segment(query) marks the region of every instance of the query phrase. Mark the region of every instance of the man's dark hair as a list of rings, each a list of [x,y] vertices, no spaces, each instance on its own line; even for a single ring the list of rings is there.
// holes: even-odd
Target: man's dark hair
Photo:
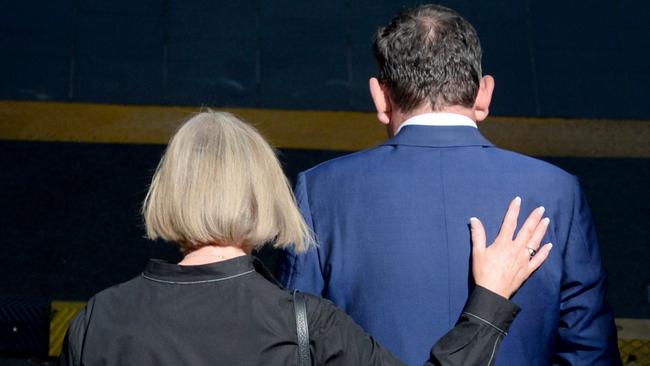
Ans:
[[[379,81],[388,87],[390,96],[402,112],[407,113],[428,101],[433,110],[439,110],[446,106],[459,105],[472,108],[477,95],[481,76],[481,46],[476,32],[469,22],[453,10],[437,5],[422,5],[417,7],[404,10],[387,25],[376,32],[373,44],[373,50],[379,69]]]

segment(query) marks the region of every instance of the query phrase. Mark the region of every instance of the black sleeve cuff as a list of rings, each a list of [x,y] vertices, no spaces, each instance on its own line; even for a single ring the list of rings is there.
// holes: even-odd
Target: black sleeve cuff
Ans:
[[[508,329],[521,309],[515,304],[501,296],[487,289],[480,286],[476,286],[471,295],[463,311],[463,315],[485,323],[494,328],[504,335],[507,335]]]

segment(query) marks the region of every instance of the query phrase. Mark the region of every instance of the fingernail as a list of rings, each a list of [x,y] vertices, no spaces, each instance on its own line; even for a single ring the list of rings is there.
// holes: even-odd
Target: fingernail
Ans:
[[[553,244],[552,243],[548,243],[547,245],[548,247],[549,252],[552,248],[553,246]]]
[[[514,203],[518,205],[521,204],[521,198],[520,196],[516,196],[514,199]]]
[[[547,217],[546,217],[542,220],[544,224],[545,225],[549,225],[550,221],[551,220]]]
[[[474,223],[479,221],[478,220],[476,217],[472,217],[469,219],[470,223]]]
[[[545,208],[544,206],[540,206],[538,209],[540,212],[540,214],[543,214],[545,212]]]

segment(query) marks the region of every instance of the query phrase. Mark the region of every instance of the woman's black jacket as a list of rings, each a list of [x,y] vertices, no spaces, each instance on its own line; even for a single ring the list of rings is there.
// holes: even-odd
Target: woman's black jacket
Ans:
[[[297,365],[297,342],[295,318],[291,294],[280,287],[254,257],[244,256],[226,261],[198,266],[184,266],[151,260],[141,276],[103,291],[92,298],[70,325],[60,360],[61,365],[137,365],[141,366],[186,365]],[[457,325],[433,346],[429,355],[423,354],[421,359],[428,365],[492,365],[499,346],[518,310],[516,305],[478,286],[471,296]],[[306,296],[311,355],[314,365],[403,365],[399,361],[367,334],[348,316],[330,302],[314,296]]]

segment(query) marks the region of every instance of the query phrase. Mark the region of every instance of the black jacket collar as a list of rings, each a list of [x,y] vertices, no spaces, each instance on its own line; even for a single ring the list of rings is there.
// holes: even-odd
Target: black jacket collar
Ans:
[[[279,284],[260,260],[253,256],[242,256],[219,262],[201,265],[185,266],[171,263],[157,259],[151,259],[148,263],[142,275],[144,277],[155,281],[178,284],[193,283],[202,283],[229,279],[255,272],[259,273],[268,280],[279,286]]]

